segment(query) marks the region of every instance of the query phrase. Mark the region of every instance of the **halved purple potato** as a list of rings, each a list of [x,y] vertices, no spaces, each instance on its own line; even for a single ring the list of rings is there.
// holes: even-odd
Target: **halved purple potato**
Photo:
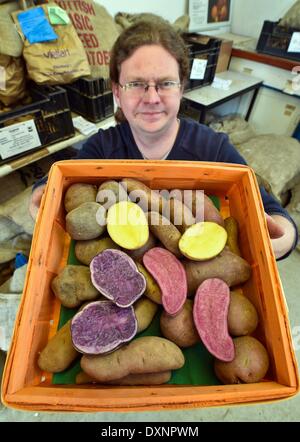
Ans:
[[[117,306],[111,301],[97,301],[89,304],[74,316],[71,322],[71,333],[73,345],[77,351],[86,354],[97,355],[111,352],[122,344],[131,340],[135,335],[137,331],[137,322],[133,307],[122,308]]]
[[[132,259],[124,252],[113,249],[107,249],[94,257],[90,263],[91,279],[93,284],[104,296],[112,301],[119,307],[129,307],[143,294],[146,288],[146,279],[138,270],[136,265]]]

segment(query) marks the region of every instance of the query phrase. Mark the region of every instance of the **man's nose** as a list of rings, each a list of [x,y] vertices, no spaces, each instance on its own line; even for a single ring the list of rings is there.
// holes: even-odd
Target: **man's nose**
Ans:
[[[147,87],[145,90],[144,96],[143,97],[144,101],[154,103],[160,101],[160,97],[158,93],[158,90],[156,85],[147,85]]]

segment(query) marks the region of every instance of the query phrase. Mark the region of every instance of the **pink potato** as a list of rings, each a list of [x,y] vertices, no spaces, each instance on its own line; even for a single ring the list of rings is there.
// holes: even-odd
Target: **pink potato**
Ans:
[[[155,247],[144,254],[143,261],[146,268],[157,282],[162,292],[162,303],[166,312],[171,315],[175,315],[182,309],[187,297],[187,283],[186,274],[183,266],[181,263],[172,253],[165,249],[160,247]]]
[[[196,328],[203,343],[209,352],[218,359],[224,361],[233,361],[235,354],[233,341],[228,332],[227,318],[230,300],[230,291],[228,285],[223,281],[217,278],[212,278],[204,281],[197,290],[194,302],[193,315]]]

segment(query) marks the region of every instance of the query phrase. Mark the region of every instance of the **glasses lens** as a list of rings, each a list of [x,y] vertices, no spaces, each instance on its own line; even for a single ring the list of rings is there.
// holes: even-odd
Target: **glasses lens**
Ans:
[[[165,96],[174,94],[178,89],[180,87],[180,83],[175,81],[165,81],[152,85],[147,84],[149,83],[136,81],[137,82],[129,82],[122,86],[121,86],[126,92],[132,96],[136,96],[138,97],[142,96],[147,92],[149,88],[154,87],[160,96]]]

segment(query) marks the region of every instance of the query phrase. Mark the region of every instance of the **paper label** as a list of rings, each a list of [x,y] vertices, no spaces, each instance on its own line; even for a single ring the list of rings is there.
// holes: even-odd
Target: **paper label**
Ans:
[[[42,42],[50,41],[58,39],[58,38],[48,20],[42,7],[36,7],[28,10],[24,12],[19,13],[17,17],[22,31],[25,36],[28,40],[30,44]]]
[[[2,159],[6,159],[10,157],[32,149],[41,146],[40,140],[35,124],[34,120],[30,120],[21,123],[17,123],[4,128],[0,128],[0,155]]]
[[[48,8],[49,20],[51,24],[56,25],[65,25],[70,23],[70,19],[66,11],[61,8],[58,6],[49,6]]]
[[[207,60],[198,59],[194,59],[193,62],[192,68],[191,70],[190,79],[195,79],[193,80],[200,79],[204,79],[207,64]]]
[[[2,66],[0,66],[0,90],[6,90],[6,72],[4,67]]]
[[[300,52],[300,32],[294,32],[291,39],[287,52]]]
[[[232,80],[228,79],[227,80],[219,78],[220,77],[215,76],[213,81],[211,85],[213,87],[219,89],[225,90],[229,90],[232,82]]]
[[[82,134],[87,136],[98,131],[97,126],[93,123],[88,121],[81,116],[80,116],[72,118],[72,119],[74,127]]]

